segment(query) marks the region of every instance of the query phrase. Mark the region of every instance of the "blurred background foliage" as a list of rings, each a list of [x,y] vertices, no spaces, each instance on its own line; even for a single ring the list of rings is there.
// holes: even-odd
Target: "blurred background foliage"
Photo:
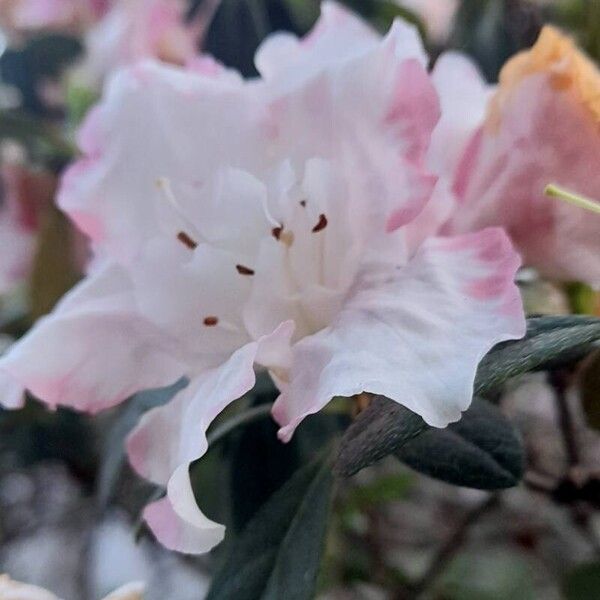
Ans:
[[[570,399],[583,452],[596,469],[569,464],[551,391],[543,380],[534,379],[526,384],[529,394],[510,388],[503,406],[520,427],[530,463],[542,466],[531,484],[499,497],[435,482],[388,459],[343,484],[335,500],[334,519],[328,537],[326,562],[319,584],[324,599],[432,598],[450,600],[600,599],[599,443],[592,431],[600,429],[600,355],[594,354],[572,374],[571,387],[581,392]],[[140,507],[157,492],[138,480],[128,468],[122,448],[125,436],[143,412],[168,400],[178,387],[136,395],[127,405],[94,419],[65,410],[49,412],[30,399],[23,410],[0,413],[0,571],[15,565],[16,539],[34,535],[29,524],[14,532],[12,498],[2,487],[15,473],[37,483],[39,465],[49,466],[81,494],[79,508],[88,520],[79,525],[86,541],[94,528],[116,510],[125,511],[127,523],[137,523],[137,535],[151,543],[139,521]],[[273,390],[260,382],[256,389],[229,409],[210,430],[216,439],[207,455],[191,471],[199,500],[208,515],[229,524],[232,533],[238,532],[290,475],[348,423],[347,407],[334,403],[318,416],[305,422],[291,444],[282,447],[276,440],[274,423],[260,418],[232,432],[218,433],[225,420],[248,408],[256,409],[273,399]],[[80,40],[65,34],[37,33],[6,47],[0,57],[0,142],[19,142],[31,169],[51,178],[44,189],[54,191],[57,177],[75,154],[73,134],[98,93],[72,84],[56,102],[47,91],[64,83],[64,73],[84,52]],[[596,61],[600,58],[600,3],[596,0],[457,0],[456,12],[446,31],[433,31],[416,1],[348,0],[344,2],[384,33],[397,16],[416,23],[434,60],[443,50],[456,49],[472,55],[490,83],[497,80],[499,69],[508,57],[533,43],[543,23],[553,22],[569,31]],[[319,13],[318,0],[191,0],[188,15],[191,20],[200,10],[213,15],[202,49],[249,77],[257,75],[252,58],[258,45],[271,31],[286,30],[302,35],[310,29]],[[65,218],[47,200],[42,202],[37,249],[29,282],[0,300],[3,343],[22,335],[36,318],[46,313],[81,274],[74,257],[85,249]],[[529,278],[521,283],[529,313],[600,314],[598,293],[580,284],[559,286]],[[84,552],[75,568],[78,597],[90,599],[90,558]],[[210,557],[181,563],[205,575],[219,559],[220,548]],[[188,598],[199,598],[197,587]]]

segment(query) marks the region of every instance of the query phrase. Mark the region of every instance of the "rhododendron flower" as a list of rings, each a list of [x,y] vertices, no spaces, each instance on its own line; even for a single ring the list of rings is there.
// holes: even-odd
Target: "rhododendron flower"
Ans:
[[[84,156],[65,176],[58,203],[91,238],[99,258],[96,269],[0,361],[1,372],[52,406],[61,404],[93,412],[115,405],[141,389],[168,385],[186,375],[190,384],[168,404],[148,412],[127,441],[131,463],[144,477],[167,487],[167,496],[146,508],[145,516],[161,543],[184,552],[204,552],[222,540],[223,528],[200,514],[190,483],[188,465],[207,451],[206,428],[224,407],[254,387],[256,367],[268,370],[281,393],[272,411],[285,441],[305,417],[322,409],[334,396],[353,396],[364,391],[388,396],[421,415],[430,424],[441,428],[458,419],[470,403],[478,362],[495,343],[524,335],[524,315],[513,278],[520,261],[501,229],[490,229],[450,238],[428,236],[419,244],[408,243],[407,229],[432,197],[439,179],[428,168],[448,138],[463,136],[441,116],[438,92],[452,80],[442,70],[465,67],[457,57],[448,57],[432,81],[426,70],[426,59],[415,29],[398,21],[383,40],[353,15],[328,2],[314,30],[302,41],[289,34],[272,35],[261,47],[255,59],[262,78],[248,82],[206,58],[187,71],[147,61],[117,75],[81,131],[79,141]]]
[[[94,88],[100,87],[105,77],[117,68],[150,57],[176,64],[183,64],[193,59],[197,54],[198,43],[204,29],[203,13],[191,23],[185,23],[187,4],[184,0],[0,0],[0,22],[9,34],[40,30],[55,30],[84,36],[85,58],[72,74],[76,83]]]
[[[13,580],[8,575],[0,575],[0,597],[3,600],[61,600],[50,592],[40,587],[18,582]],[[143,600],[144,585],[137,583],[130,583],[120,588],[108,596],[103,600]]]
[[[85,34],[85,59],[75,72],[76,80],[91,87],[99,87],[105,76],[120,66],[131,64],[138,60],[151,57],[171,63],[183,64],[197,55],[198,40],[202,32],[201,23],[184,24],[187,3],[182,0],[114,0],[110,8],[98,22]]]
[[[5,31],[10,34],[41,30],[56,30],[76,33],[82,31],[103,15],[108,7],[109,0],[0,0],[0,20]]]
[[[525,264],[535,267],[542,275],[558,280],[580,280],[596,286],[600,285],[600,218],[584,209],[544,196],[546,184],[554,183],[587,197],[600,199],[600,74],[594,64],[579,51],[571,40],[552,27],[545,27],[535,45],[511,59],[501,71],[499,87],[490,104],[486,121],[474,135],[457,171],[454,187],[459,203],[445,232],[459,233],[493,225],[503,226],[522,255]]]

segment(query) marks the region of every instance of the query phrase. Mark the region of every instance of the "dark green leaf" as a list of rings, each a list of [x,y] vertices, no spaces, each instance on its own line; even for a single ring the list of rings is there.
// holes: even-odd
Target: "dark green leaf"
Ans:
[[[506,381],[513,377],[532,371],[556,368],[580,359],[593,350],[594,346],[600,339],[600,318],[581,316],[550,316],[528,318],[528,331],[525,339],[499,344],[486,355],[479,366],[475,383],[475,395],[487,395],[498,391]],[[379,396],[357,418],[344,435],[335,467],[336,472],[343,476],[350,476],[386,456],[398,450],[428,429],[421,417],[393,401]]]
[[[594,562],[576,566],[567,576],[564,582],[563,589],[566,600],[597,600],[600,596],[600,562]]]
[[[407,443],[396,452],[396,456],[403,462],[415,470],[429,476],[455,485],[488,490],[507,488],[516,485],[522,477],[524,461],[523,449],[519,435],[511,424],[495,406],[483,400],[476,400],[458,423],[452,424],[444,429],[432,428]]]
[[[393,22],[397,18],[412,24],[417,27],[422,38],[426,38],[426,29],[416,13],[413,11],[391,0],[345,0],[344,4],[368,21],[382,33],[387,33]]]
[[[231,541],[225,562],[215,576],[207,600],[308,600],[313,597],[326,531],[333,487],[333,478],[329,461],[321,457],[301,469],[264,504],[239,537]]]
[[[578,385],[580,396],[586,419],[588,425],[592,428],[600,431],[600,351],[596,351],[585,360],[578,377]]]
[[[571,311],[574,313],[584,315],[594,314],[598,297],[597,296],[597,292],[590,286],[586,284],[578,282],[571,283],[566,286],[566,291],[571,307]]]
[[[528,331],[525,339],[501,343],[485,356],[479,366],[475,383],[475,395],[486,395],[499,389],[508,379],[533,371],[552,369],[572,363],[582,358],[593,349],[593,344],[600,340],[600,318],[577,316],[549,316],[528,318]]]
[[[370,465],[393,452],[412,439],[425,431],[428,427],[421,417],[396,402],[382,396],[377,396],[367,408],[361,412],[346,432],[343,438],[335,466],[335,471],[339,474],[346,477],[351,476],[363,468]]]
[[[238,69],[244,76],[251,76],[256,75],[253,57],[260,42],[270,31],[270,26],[268,14],[265,4],[260,0],[223,0],[215,14],[204,42],[204,50],[218,59],[228,66]]]
[[[104,442],[97,483],[97,497],[99,506],[103,508],[107,505],[111,498],[125,462],[125,440],[128,434],[138,422],[141,416],[149,410],[166,403],[180,390],[186,385],[186,379],[183,378],[172,386],[139,393],[132,397],[121,410],[109,430]]]
[[[297,443],[294,438],[289,444],[284,444],[277,439],[278,425],[270,418],[264,418],[246,426],[238,432],[231,444],[231,474],[232,527],[234,532],[239,532],[267,500],[283,483],[289,479],[299,464],[298,460]],[[273,403],[277,393],[270,393],[258,395],[250,406],[256,406],[263,403]]]
[[[410,491],[414,481],[414,476],[408,472],[379,477],[374,481],[364,485],[357,486],[350,491],[343,507],[347,510],[352,510],[372,507],[378,504],[392,501],[396,501],[405,499]]]

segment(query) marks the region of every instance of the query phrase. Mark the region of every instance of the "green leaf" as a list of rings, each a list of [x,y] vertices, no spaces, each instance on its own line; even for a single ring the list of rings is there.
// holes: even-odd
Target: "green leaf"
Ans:
[[[454,485],[487,490],[503,489],[517,485],[523,475],[524,461],[524,454],[520,436],[511,424],[496,407],[484,400],[476,400],[458,423],[452,424],[444,429],[432,428],[407,443],[395,453],[397,458],[418,472]]]
[[[402,500],[406,498],[414,483],[414,476],[410,473],[405,473],[395,474],[379,477],[374,481],[367,484],[355,487],[349,493],[344,506],[345,510],[357,510],[374,506],[383,503]]]
[[[600,350],[592,354],[583,364],[578,377],[578,385],[581,401],[588,426],[599,431],[600,431]]]
[[[358,415],[343,437],[338,456],[335,465],[335,472],[344,477],[351,476],[363,468],[372,464],[395,451],[412,439],[424,432],[428,427],[421,417],[396,402],[382,396],[376,396],[370,405]]]
[[[265,418],[244,427],[235,437],[229,450],[231,454],[231,484],[232,524],[234,532],[239,532],[277,489],[292,476],[299,464],[296,438],[288,444],[284,444],[277,439],[278,425],[270,418]],[[258,395],[250,406],[256,406],[265,402],[271,404],[276,396],[274,392],[270,394]]]
[[[474,387],[476,396],[484,396],[496,392],[511,378],[532,371],[550,369],[569,364],[582,358],[591,351],[600,339],[600,318],[580,316],[549,316],[528,318],[528,330],[525,339],[499,344],[486,355],[479,365]],[[368,408],[361,413],[343,436],[334,470],[340,475],[348,477],[388,455],[397,451],[410,441],[429,429],[421,417],[397,403],[378,395]]]
[[[563,585],[563,589],[566,600],[597,600],[600,596],[600,562],[596,561],[575,567],[566,577]]]
[[[344,4],[368,21],[382,33],[387,33],[393,22],[397,18],[401,19],[416,26],[422,38],[426,39],[426,28],[415,12],[391,0],[345,0]]]
[[[70,128],[73,130],[79,126],[92,106],[98,101],[98,93],[94,90],[84,86],[71,83],[67,90],[67,118]]]
[[[230,541],[224,563],[214,578],[207,600],[306,600],[313,598],[324,542],[333,491],[333,478],[329,461],[320,457],[301,469],[263,505],[239,537]]]
[[[271,30],[267,9],[263,0],[223,0],[218,6],[204,40],[204,50],[225,64],[240,71],[245,76],[252,76],[257,75],[253,57],[259,44]]]
[[[572,363],[586,356],[600,339],[600,318],[577,316],[548,316],[528,318],[528,331],[524,339],[499,344],[486,355],[479,365],[475,383],[475,395],[485,395],[496,391],[511,378],[528,372],[552,369]]]
[[[151,409],[164,404],[171,400],[177,392],[184,388],[187,382],[184,377],[176,383],[168,387],[141,392],[133,396],[122,408],[113,422],[105,437],[103,445],[96,487],[98,504],[102,509],[107,506],[112,497],[125,463],[125,439],[144,413]]]
[[[597,292],[590,286],[586,284],[578,282],[567,284],[566,290],[571,306],[572,312],[578,314],[594,314],[597,301]]]

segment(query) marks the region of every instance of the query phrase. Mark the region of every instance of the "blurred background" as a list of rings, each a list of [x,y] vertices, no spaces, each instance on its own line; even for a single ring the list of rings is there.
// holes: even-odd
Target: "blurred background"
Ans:
[[[396,461],[385,461],[345,483],[338,494],[320,588],[322,597],[330,600],[428,598],[451,600],[600,599],[600,356],[595,355],[570,378],[560,399],[542,376],[533,374],[505,394],[500,403],[522,432],[529,460],[525,484],[497,495],[447,485],[408,470]],[[42,585],[66,600],[95,600],[123,583],[140,579],[148,584],[147,599],[196,600],[204,596],[218,554],[194,559],[169,553],[156,544],[140,523],[140,510],[155,491],[130,471],[123,453],[123,439],[142,413],[172,397],[173,389],[142,393],[123,406],[92,419],[66,410],[48,412],[32,398],[22,410],[0,412],[0,570],[16,579]],[[88,14],[37,21],[15,0],[0,0],[0,256],[0,351],[28,330],[81,276],[88,247],[52,203],[59,175],[75,154],[74,134],[79,123],[98,97],[112,64],[98,49],[98,23]],[[543,23],[552,22],[571,33],[594,59],[600,59],[600,2],[596,0],[533,1],[521,0],[357,0],[344,2],[384,33],[397,15],[416,23],[434,60],[444,49],[458,49],[471,55],[491,83],[508,57],[533,43]],[[331,423],[317,419],[290,445],[280,449],[271,424],[265,421],[233,433],[211,450],[194,474],[202,484],[206,512],[240,528],[287,476],[316,436],[327,436]],[[256,74],[252,58],[258,45],[271,31],[284,30],[305,34],[318,16],[319,3],[311,0],[191,0],[181,13],[199,47],[249,77]],[[600,313],[599,294],[579,284],[556,286],[529,273],[522,277],[521,285],[529,313],[551,314]],[[258,390],[248,402],[268,401],[270,390]],[[405,582],[417,582],[409,593]]]

